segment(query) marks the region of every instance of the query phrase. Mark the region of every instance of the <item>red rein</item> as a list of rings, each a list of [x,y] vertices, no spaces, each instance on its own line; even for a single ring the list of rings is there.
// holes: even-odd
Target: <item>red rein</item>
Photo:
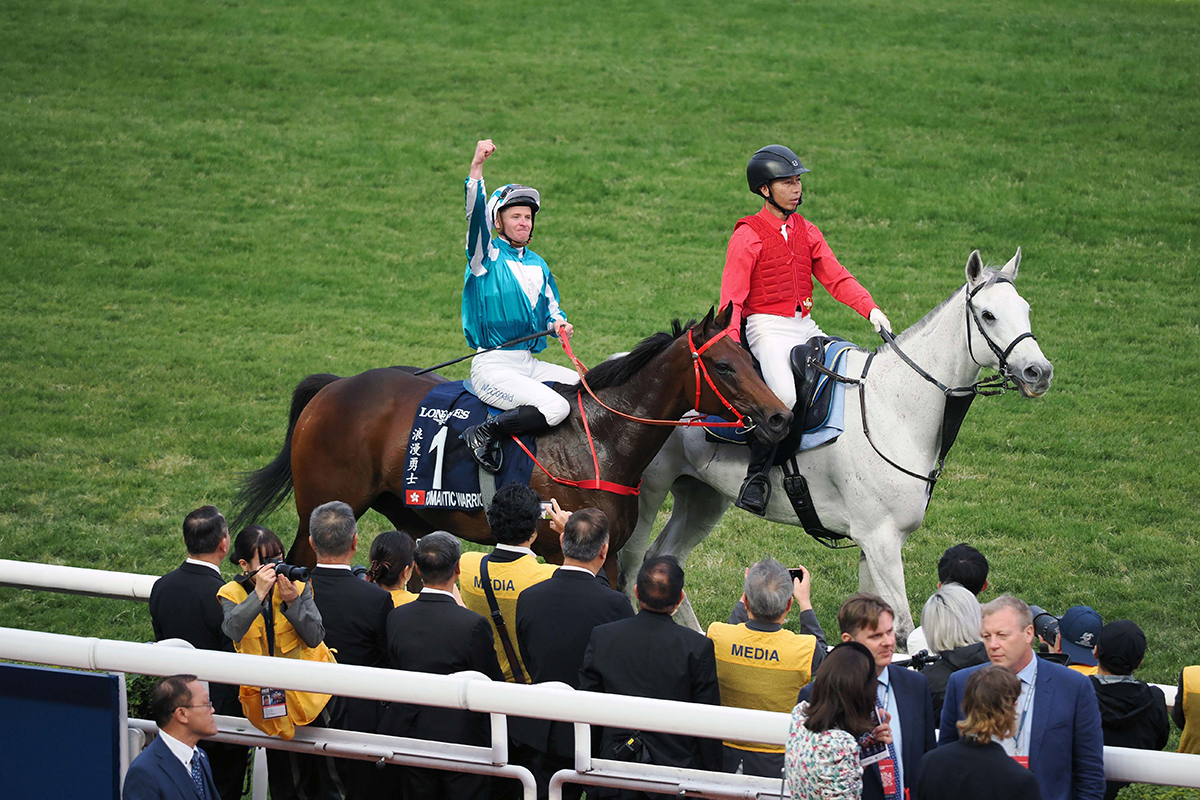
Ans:
[[[586,368],[573,353],[567,335],[560,334],[563,348],[575,367],[582,386],[601,407],[620,417],[645,424],[684,427],[703,425],[707,427],[744,427],[744,418],[722,394],[715,384],[701,358],[704,352],[727,335],[729,330],[723,330],[711,338],[699,349],[694,345],[693,334],[690,328],[687,333],[693,365],[696,387],[694,408],[699,407],[702,389],[701,376],[726,409],[736,417],[736,421],[711,422],[705,423],[703,417],[693,417],[681,420],[661,420],[642,418],[613,409],[598,398],[586,381]],[[596,478],[582,481],[575,481],[558,477],[549,472],[517,437],[512,437],[517,444],[549,478],[557,483],[581,489],[594,489],[621,495],[637,496],[640,489],[601,480],[597,455],[587,416],[582,401],[582,393],[577,390],[577,401],[593,461]]]

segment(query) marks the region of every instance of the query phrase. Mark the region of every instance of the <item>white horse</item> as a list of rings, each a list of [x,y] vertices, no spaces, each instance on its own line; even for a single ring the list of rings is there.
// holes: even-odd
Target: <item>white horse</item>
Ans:
[[[860,547],[859,589],[878,593],[894,607],[898,643],[902,648],[913,627],[900,555],[907,536],[922,524],[933,483],[940,472],[939,454],[948,395],[971,395],[983,367],[995,368],[1027,397],[1039,397],[1047,391],[1054,371],[1030,331],[1029,306],[1013,286],[1020,260],[1020,249],[1001,270],[984,267],[976,250],[966,263],[966,284],[896,339],[871,353],[857,348],[847,354],[845,376],[856,379],[868,370],[861,384],[846,386],[844,432],[835,442],[798,454],[796,463],[807,480],[815,509],[824,528],[847,536]],[[673,555],[682,562],[710,532],[737,495],[747,469],[748,451],[745,447],[707,442],[701,429],[677,429],[642,476],[638,526],[619,554],[622,575],[634,575],[645,556]],[[772,492],[765,516],[770,521],[796,526],[801,524],[782,486],[782,470],[771,469]],[[650,548],[651,528],[668,491],[674,496],[673,512]],[[700,629],[694,613],[687,601],[677,614],[680,621]],[[856,394],[865,392],[866,427]]]

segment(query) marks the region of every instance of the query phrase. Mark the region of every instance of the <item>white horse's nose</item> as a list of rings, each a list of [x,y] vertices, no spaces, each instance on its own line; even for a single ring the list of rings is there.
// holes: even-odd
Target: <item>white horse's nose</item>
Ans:
[[[1021,371],[1021,379],[1030,389],[1034,394],[1041,394],[1048,390],[1053,374],[1053,365],[1048,361],[1030,363]]]

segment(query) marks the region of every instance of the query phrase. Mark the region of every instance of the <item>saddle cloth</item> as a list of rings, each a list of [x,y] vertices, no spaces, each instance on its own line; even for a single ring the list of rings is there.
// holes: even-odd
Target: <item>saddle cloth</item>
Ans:
[[[421,400],[408,441],[404,473],[404,501],[407,506],[476,512],[484,508],[487,499],[481,489],[479,469],[461,438],[462,431],[485,421],[490,409],[466,389],[462,381],[439,383]],[[506,435],[501,442],[503,457],[501,472],[495,477],[495,488],[512,483],[529,484],[534,462]],[[533,436],[521,436],[523,443],[536,455]]]
[[[803,429],[797,437],[796,432],[797,423],[793,421],[793,429],[779,445],[775,461],[777,465],[789,459],[792,455],[836,440],[843,432],[845,385],[821,374],[811,395],[812,400],[807,408],[800,408],[807,398],[799,398],[793,411],[795,420],[803,420]],[[845,355],[855,346],[846,340],[833,340],[826,346],[824,354],[824,366],[839,375],[845,375]],[[713,442],[743,445],[748,445],[748,434],[739,432],[734,428],[705,428],[706,439]],[[711,416],[712,421],[718,421],[719,417]]]

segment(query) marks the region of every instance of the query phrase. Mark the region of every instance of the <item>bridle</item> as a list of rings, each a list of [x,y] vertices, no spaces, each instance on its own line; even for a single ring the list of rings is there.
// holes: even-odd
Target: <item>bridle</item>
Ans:
[[[1013,283],[1012,278],[998,274],[993,281],[983,283],[966,293],[966,321],[968,351],[973,361],[982,367],[972,353],[972,322],[999,361],[998,374],[966,386],[950,387],[938,380],[919,365],[900,348],[895,336],[886,330],[881,330],[880,335],[904,362],[926,381],[936,386],[946,398],[946,409],[943,417],[941,443],[936,466],[928,476],[916,473],[898,464],[882,452],[873,440],[868,425],[864,387],[871,364],[878,351],[873,351],[868,355],[859,378],[849,378],[839,375],[819,364],[815,364],[817,371],[841,383],[857,386],[859,391],[861,419],[864,436],[878,455],[887,463],[904,474],[927,483],[930,499],[934,487],[944,468],[945,460],[972,401],[978,395],[991,396],[1000,395],[1018,387],[1009,373],[1007,359],[1017,344],[1027,338],[1037,340],[1031,330],[1018,335],[1003,349],[986,333],[973,302],[974,296],[985,287],[997,283]]]
[[[985,287],[997,283],[1014,283],[1008,276],[999,275],[990,283],[983,283],[966,293],[966,318],[967,348],[973,362],[982,367],[973,354],[972,329],[977,326],[980,335],[993,353],[997,356],[999,366],[997,374],[965,386],[951,388],[942,383],[913,361],[900,347],[894,335],[885,330],[880,330],[880,336],[892,347],[899,357],[924,379],[938,388],[947,398],[979,395],[992,396],[999,395],[1018,388],[1008,369],[1008,358],[1016,345],[1027,338],[1036,341],[1036,336],[1029,330],[1017,336],[1003,349],[987,334],[973,301],[974,296]],[[867,365],[873,357],[873,352],[868,359]]]
[[[729,334],[729,328],[723,329],[698,348],[694,345],[693,328],[687,330],[687,340],[692,361],[695,381],[695,401],[693,407],[698,409],[704,384],[708,386],[726,410],[734,415],[736,421],[709,422],[702,415],[673,420],[664,420],[644,418],[622,412],[607,405],[596,395],[586,380],[587,369],[572,351],[568,337],[561,334],[564,349],[579,375],[581,384],[596,403],[611,413],[626,419],[648,425],[661,425],[677,427],[739,427],[741,433],[747,433],[755,429],[758,423],[752,422],[747,427],[746,419],[726,398],[715,384],[701,356],[711,347]]]
[[[690,427],[700,425],[707,427],[741,427],[747,433],[756,427],[756,422],[745,427],[745,419],[722,394],[711,377],[701,357],[708,349],[729,334],[729,328],[721,330],[698,349],[694,343],[693,328],[687,330],[687,339],[693,366],[696,387],[695,408],[699,405],[703,386],[705,382],[725,408],[736,417],[736,421],[706,422],[704,416],[694,416],[679,420],[662,420],[643,418],[616,410],[600,400],[587,382],[586,377],[587,369],[574,354],[565,331],[559,334],[565,351],[575,368],[582,386],[597,404],[617,416],[647,425],[663,425],[677,427]],[[514,441],[543,473],[556,483],[586,490],[598,490],[624,496],[638,496],[640,486],[628,486],[601,479],[599,461],[587,414],[582,399],[582,392],[577,390],[576,397],[586,440],[590,449],[595,477],[590,479],[580,480],[569,479],[554,475],[536,457],[516,435],[512,436]]]
[[[1010,384],[1012,379],[1008,369],[1007,359],[1017,344],[1027,338],[1032,339],[1036,342],[1036,337],[1031,331],[1027,331],[1015,337],[1003,351],[999,347],[986,333],[973,302],[974,296],[990,283],[986,282],[981,284],[967,294],[966,307],[968,316],[967,327],[967,337],[968,351],[976,365],[983,366],[974,358],[971,336],[972,327],[970,323],[973,320],[978,328],[980,334],[993,353],[997,356],[999,364],[999,373],[1005,376]],[[1002,274],[998,274],[992,283],[1013,283],[1012,279]],[[1016,388],[1014,384],[1011,388]]]

